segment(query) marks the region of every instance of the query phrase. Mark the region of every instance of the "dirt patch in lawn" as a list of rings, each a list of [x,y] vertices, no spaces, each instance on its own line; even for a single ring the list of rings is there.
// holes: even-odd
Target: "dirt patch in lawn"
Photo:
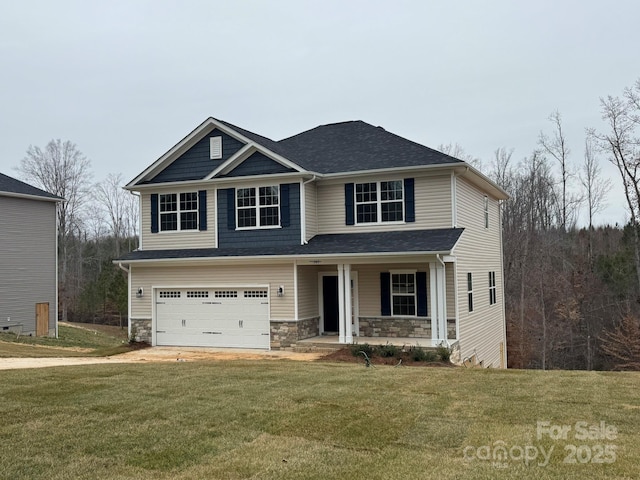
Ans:
[[[438,360],[434,361],[415,361],[408,352],[399,352],[396,356],[390,357],[383,357],[376,355],[369,358],[372,366],[380,365],[401,366],[432,367],[456,367],[450,362],[443,362]],[[320,361],[358,363],[366,366],[366,360],[363,354],[359,354],[355,357],[349,348],[344,348],[331,353],[326,354],[319,359]]]

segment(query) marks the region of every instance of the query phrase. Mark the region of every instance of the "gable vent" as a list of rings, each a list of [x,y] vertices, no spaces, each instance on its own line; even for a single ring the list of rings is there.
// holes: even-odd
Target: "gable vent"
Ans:
[[[217,136],[215,137],[210,137],[210,159],[222,159],[222,136]]]

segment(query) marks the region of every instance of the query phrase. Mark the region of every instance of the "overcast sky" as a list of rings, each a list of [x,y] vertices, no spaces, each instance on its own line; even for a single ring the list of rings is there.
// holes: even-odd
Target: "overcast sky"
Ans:
[[[239,1],[67,1],[0,0],[0,171],[12,176],[30,144],[43,147],[53,138],[73,141],[92,162],[95,182],[110,173],[122,173],[128,182],[210,115],[278,140],[325,123],[360,119],[433,148],[451,142],[460,144],[469,154],[489,162],[496,147],[514,148],[517,161],[531,154],[541,130],[552,132],[547,117],[556,109],[561,112],[575,165],[582,162],[586,127],[601,127],[599,97],[620,94],[640,77],[640,2],[636,0],[474,1]],[[597,222],[623,223],[626,217],[620,183],[613,168],[602,158],[602,167],[615,183],[608,208]]]

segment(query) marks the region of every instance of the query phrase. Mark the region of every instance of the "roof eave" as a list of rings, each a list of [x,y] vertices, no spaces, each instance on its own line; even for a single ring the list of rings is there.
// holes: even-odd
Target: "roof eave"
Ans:
[[[38,195],[24,194],[13,192],[0,191],[0,196],[33,200],[55,202],[55,203],[64,201],[64,198],[58,197],[49,197]]]
[[[203,261],[216,262],[238,262],[239,260],[251,262],[258,261],[263,263],[267,263],[271,261],[281,261],[307,259],[310,263],[315,260],[326,261],[333,259],[340,259],[351,258],[362,260],[369,258],[374,258],[378,260],[387,258],[445,255],[451,254],[452,250],[427,250],[423,251],[373,252],[349,253],[304,254],[274,255],[225,256],[213,257],[205,256],[185,258],[138,259],[128,260],[118,259],[111,261],[115,264],[138,264],[167,263],[202,263]]]

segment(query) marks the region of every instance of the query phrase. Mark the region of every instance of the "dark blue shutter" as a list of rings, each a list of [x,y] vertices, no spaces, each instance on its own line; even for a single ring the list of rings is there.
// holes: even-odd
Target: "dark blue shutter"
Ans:
[[[345,211],[346,225],[355,225],[354,214],[354,183],[346,183],[345,186]]]
[[[290,227],[290,215],[289,188],[289,184],[280,184],[280,201],[281,223],[281,227]]]
[[[391,302],[390,279],[390,272],[380,272],[380,281],[381,303],[381,316],[391,316]]]
[[[151,194],[151,233],[158,233],[159,230],[158,225],[158,194]]]
[[[426,272],[417,272],[416,275],[417,301],[417,316],[424,317],[428,316],[427,313],[427,276]]]
[[[415,205],[414,178],[408,178],[404,180],[404,186],[405,208],[405,222],[415,222]]]
[[[198,193],[199,220],[199,231],[207,231],[207,205],[206,201],[207,197],[207,193],[206,190],[199,190]]]
[[[236,226],[235,221],[235,189],[230,187],[227,191],[227,224],[229,230],[235,230]]]

